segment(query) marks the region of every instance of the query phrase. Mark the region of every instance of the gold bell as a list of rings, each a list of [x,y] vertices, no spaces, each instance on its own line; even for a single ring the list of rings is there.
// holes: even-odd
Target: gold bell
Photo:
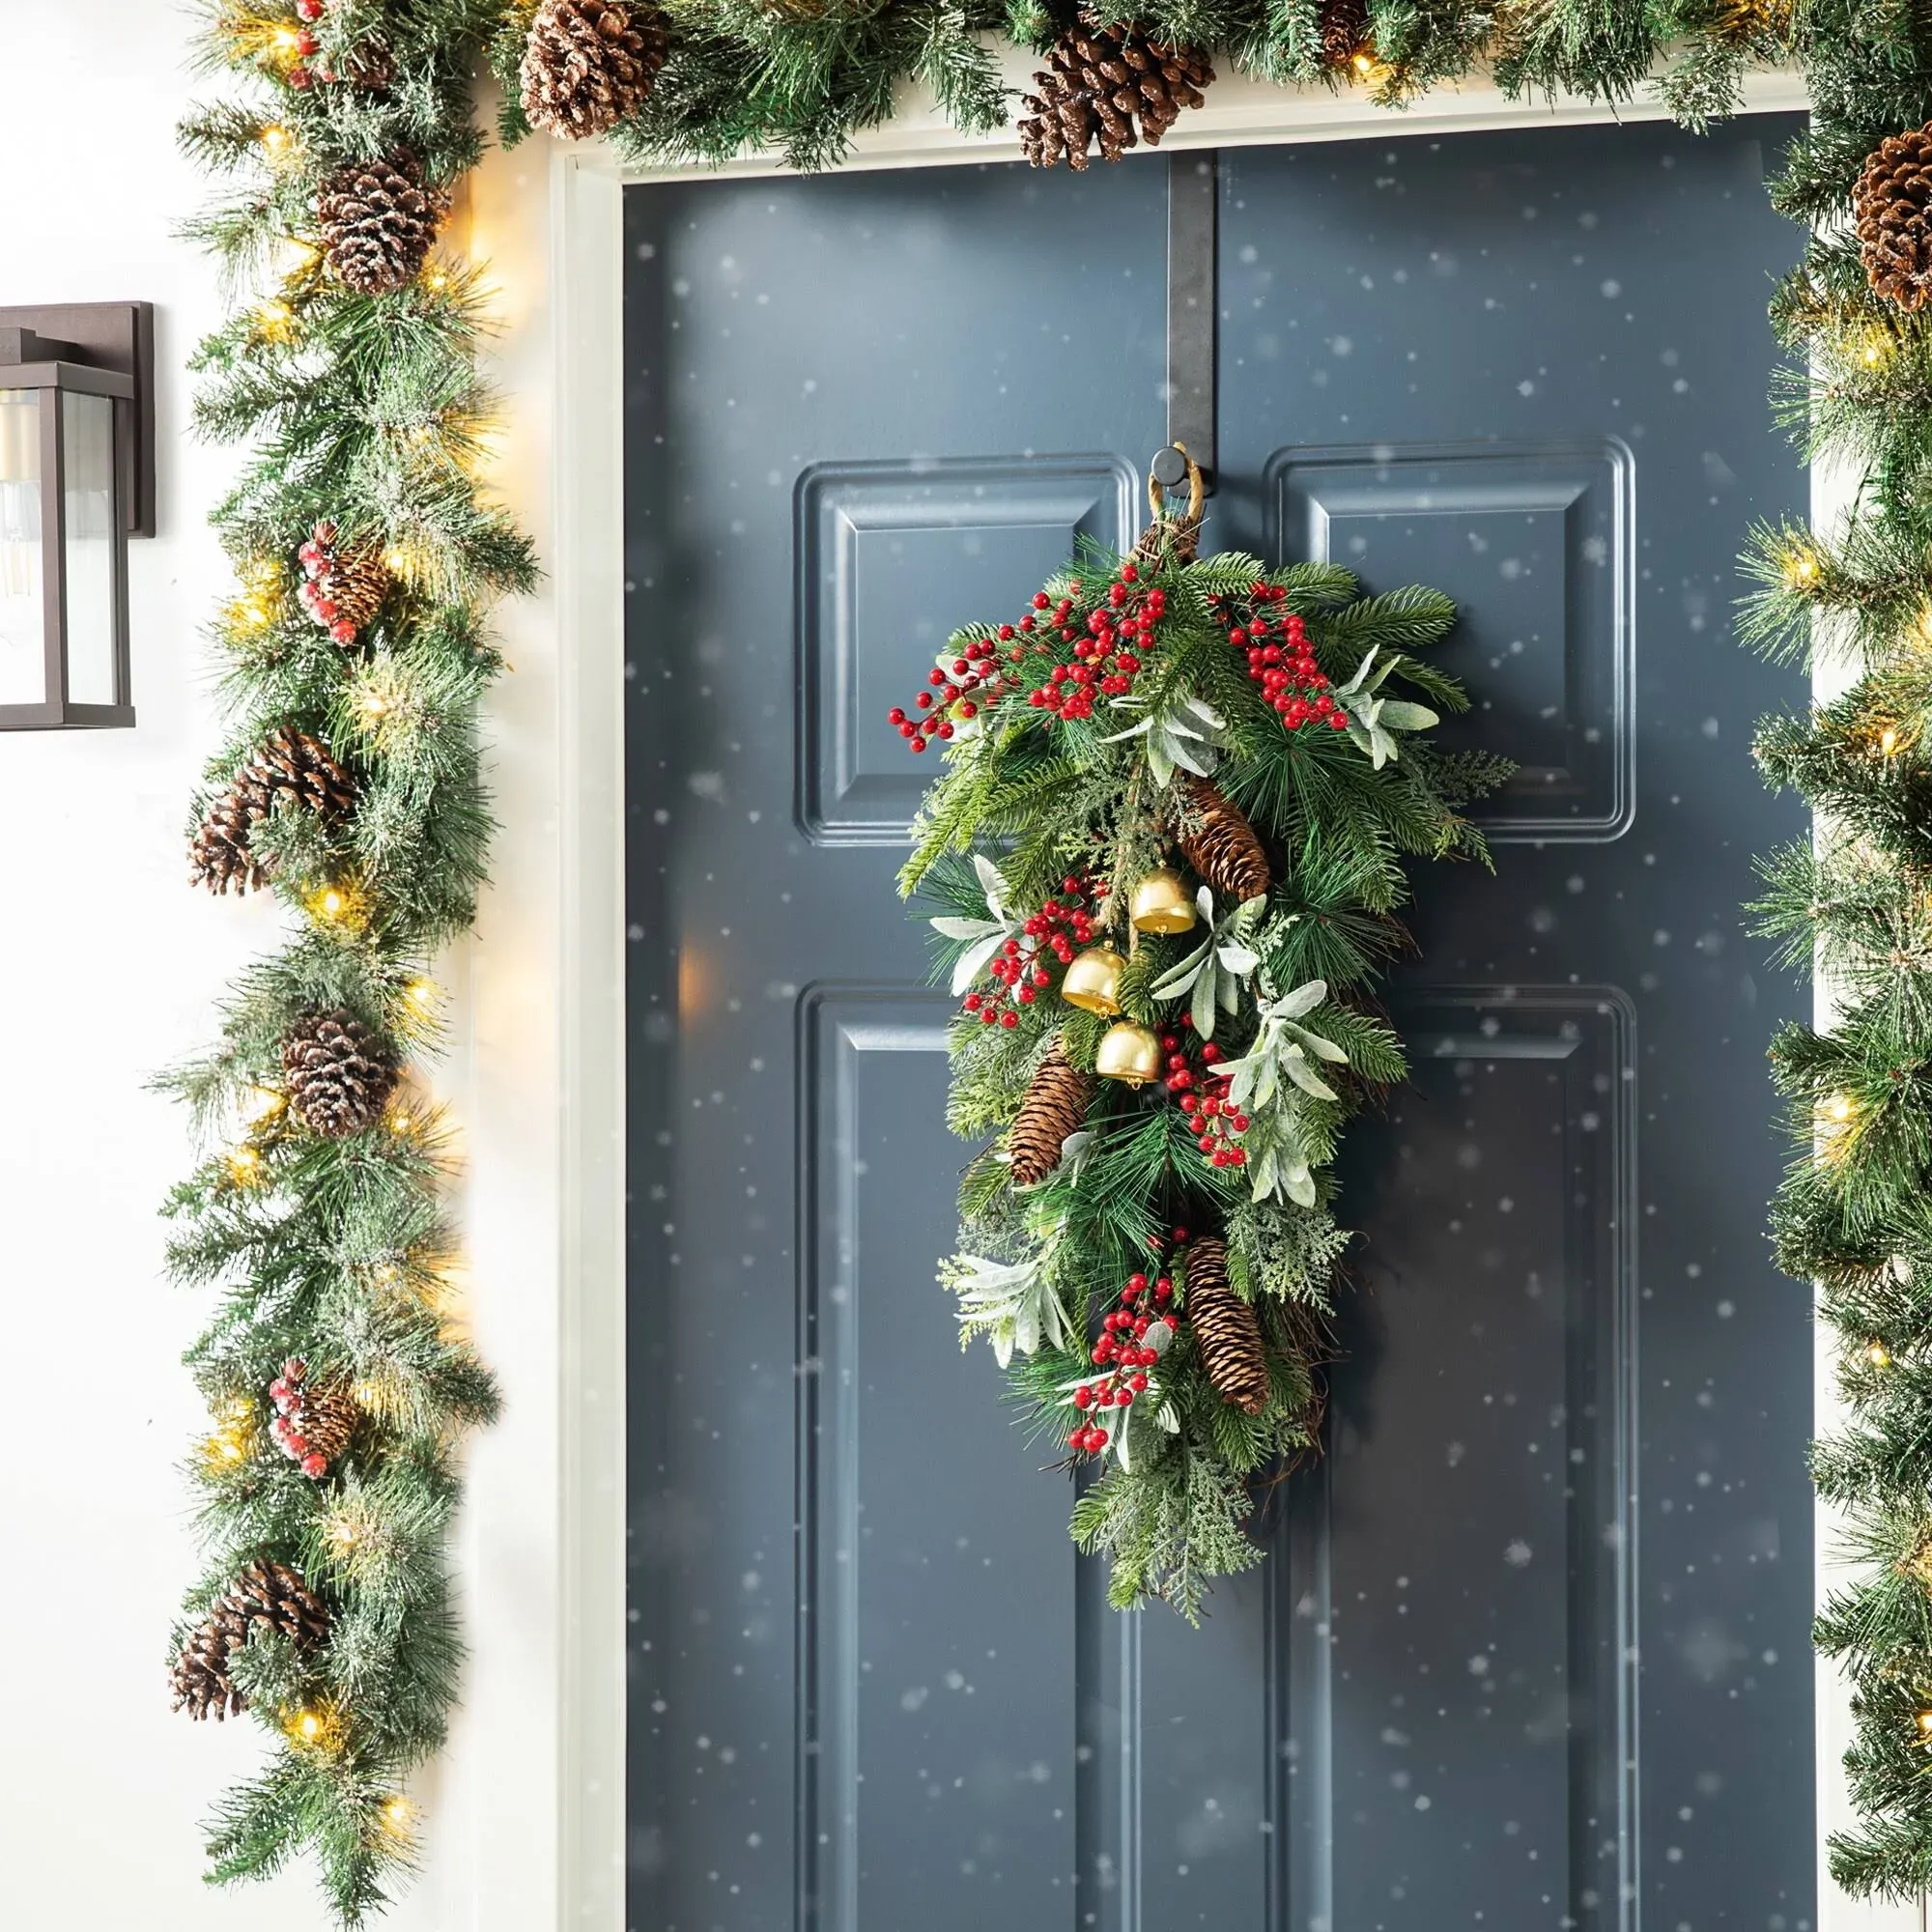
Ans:
[[[1120,978],[1126,963],[1119,952],[1107,945],[1090,947],[1071,959],[1062,981],[1061,995],[1070,1004],[1107,1018],[1121,1010],[1118,997]]]
[[[1170,867],[1159,867],[1144,876],[1133,888],[1130,902],[1131,923],[1140,931],[1168,934],[1184,932],[1194,927],[1199,920],[1195,904],[1179,874]]]
[[[1137,1088],[1156,1079],[1161,1071],[1161,1047],[1157,1036],[1146,1026],[1122,1020],[1109,1029],[1098,1045],[1095,1064],[1098,1075]]]

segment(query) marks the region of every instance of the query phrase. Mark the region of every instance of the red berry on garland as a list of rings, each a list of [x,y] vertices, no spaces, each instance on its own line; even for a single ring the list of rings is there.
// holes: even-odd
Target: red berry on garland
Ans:
[[[310,1386],[307,1363],[299,1357],[290,1359],[269,1390],[278,1411],[270,1430],[278,1446],[311,1480],[322,1480],[347,1449],[361,1414],[352,1393],[340,1383]]]

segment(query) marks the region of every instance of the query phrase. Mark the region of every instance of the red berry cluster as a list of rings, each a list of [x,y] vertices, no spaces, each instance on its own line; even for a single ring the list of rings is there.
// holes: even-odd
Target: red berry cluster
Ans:
[[[1172,1032],[1161,1037],[1167,1070],[1164,1083],[1188,1120],[1203,1157],[1217,1168],[1245,1166],[1246,1153],[1237,1139],[1249,1126],[1249,1118],[1237,1110],[1229,1097],[1230,1080],[1217,1068],[1225,1056],[1212,1040],[1199,1040],[1188,1021],[1185,1036]]]
[[[327,1460],[312,1449],[303,1432],[307,1419],[306,1364],[301,1358],[291,1358],[284,1366],[280,1377],[270,1383],[269,1392],[276,1412],[270,1424],[270,1433],[279,1447],[310,1479],[319,1480],[327,1475]]]
[[[1246,611],[1235,607],[1223,608],[1230,641],[1246,652],[1249,675],[1291,732],[1312,724],[1344,730],[1348,721],[1343,709],[1329,693],[1329,679],[1320,670],[1299,613],[1275,613],[1269,607],[1280,604],[1288,594],[1285,588],[1258,582],[1251,585]]]
[[[326,630],[333,642],[346,647],[355,645],[357,634],[355,624],[341,613],[335,601],[328,595],[329,579],[337,564],[335,526],[326,522],[316,525],[310,538],[299,547],[298,555],[305,576],[298,590],[298,601],[314,622]]]
[[[1072,599],[1064,597],[1055,606],[1044,591],[1034,596],[1034,615],[1021,621],[1021,631],[1036,631],[1042,620],[1070,647],[1074,664],[1054,666],[1045,682],[1028,694],[1028,703],[1068,721],[1092,716],[1096,696],[1116,697],[1129,692],[1165,609],[1165,593],[1157,586],[1140,589],[1138,566],[1128,561],[1107,587],[1106,600],[1086,618],[1083,637],[1073,623]],[[1036,642],[1036,652],[1044,653],[1051,647]]]
[[[320,50],[320,41],[303,25],[287,43],[288,48],[296,57],[296,63],[288,69],[284,76],[288,85],[299,91],[306,91],[317,82],[333,83],[343,77],[330,67],[307,65]],[[295,11],[301,22],[312,24],[322,18],[327,9],[327,0],[296,0]]]
[[[1104,1316],[1101,1335],[1090,1353],[1093,1363],[1107,1373],[1076,1386],[1070,1400],[1084,1418],[1098,1409],[1128,1408],[1150,1384],[1146,1370],[1160,1361],[1160,1350],[1148,1341],[1151,1327],[1164,1321],[1172,1331],[1176,1319],[1169,1310],[1174,1292],[1172,1279],[1163,1273],[1151,1284],[1148,1274],[1137,1272],[1121,1289],[1122,1307]],[[1083,1418],[1068,1436],[1069,1448],[1092,1455],[1105,1448],[1109,1433]]]
[[[990,639],[968,643],[949,665],[937,665],[928,675],[929,689],[919,692],[913,705],[923,717],[910,717],[903,707],[894,706],[887,716],[914,753],[923,753],[930,738],[951,739],[954,734],[954,722],[974,719],[981,706],[1002,695],[1011,682],[1000,663],[1000,652]],[[1002,627],[1002,636],[1011,636],[1011,626]]]
[[[1094,942],[1093,906],[1105,893],[1104,883],[1070,874],[1063,880],[1061,895],[1050,897],[1023,923],[1022,936],[1009,939],[987,965],[988,976],[1011,998],[969,992],[962,1003],[964,1011],[978,1014],[982,1024],[1015,1027],[1018,1017],[1014,1003],[1031,1006],[1053,980],[1048,959],[1056,960],[1062,969],[1071,962],[1076,951]]]

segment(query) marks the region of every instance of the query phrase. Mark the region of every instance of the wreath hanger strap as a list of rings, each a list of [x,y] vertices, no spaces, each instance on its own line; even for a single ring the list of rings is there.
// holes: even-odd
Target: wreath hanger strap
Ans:
[[[1136,545],[1136,556],[1151,557],[1165,533],[1171,529],[1179,561],[1191,561],[1196,553],[1206,493],[1204,470],[1182,442],[1177,440],[1158,451],[1151,464],[1148,478],[1148,496],[1153,521]],[[1167,495],[1184,480],[1187,486],[1187,505],[1184,513],[1169,514]]]

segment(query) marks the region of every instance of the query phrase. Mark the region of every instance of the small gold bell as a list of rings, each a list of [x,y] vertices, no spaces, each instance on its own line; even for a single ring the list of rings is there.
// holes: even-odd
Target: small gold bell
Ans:
[[[1159,867],[1144,876],[1133,888],[1130,902],[1131,923],[1140,931],[1168,934],[1183,932],[1197,925],[1198,917],[1195,904],[1179,874],[1170,867]]]
[[[1159,1039],[1151,1029],[1132,1022],[1121,1021],[1112,1026],[1100,1040],[1096,1055],[1096,1073],[1137,1088],[1156,1079],[1161,1069],[1161,1049]]]
[[[1121,1010],[1118,997],[1120,977],[1125,963],[1121,954],[1107,945],[1090,947],[1071,959],[1062,981],[1061,994],[1070,1004],[1107,1018]]]

